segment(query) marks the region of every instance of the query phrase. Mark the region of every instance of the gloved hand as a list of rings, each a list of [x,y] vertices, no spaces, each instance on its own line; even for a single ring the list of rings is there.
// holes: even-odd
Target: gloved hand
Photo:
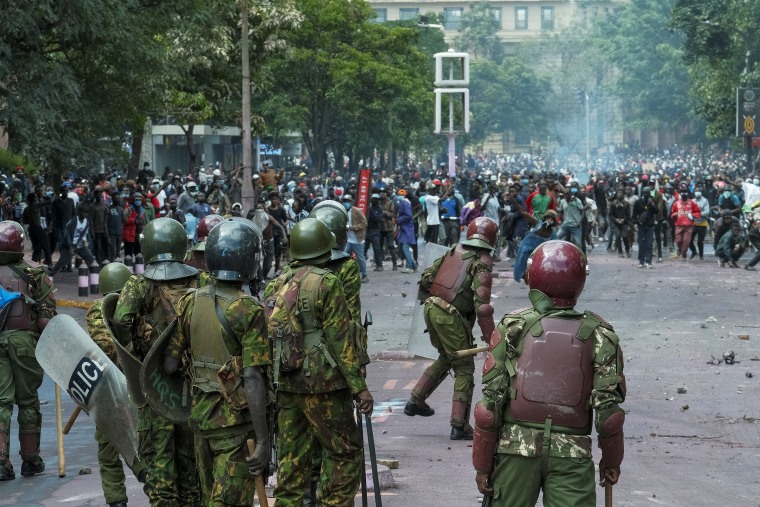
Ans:
[[[608,468],[600,461],[599,465],[600,481],[600,485],[604,486],[605,484],[614,485],[618,482],[620,474],[620,467]]]
[[[253,455],[247,456],[245,460],[249,471],[252,475],[260,475],[268,463],[268,454],[269,446],[266,439],[261,439],[256,444]]]
[[[494,491],[492,486],[490,483],[490,475],[481,472],[477,472],[476,477],[476,482],[478,489],[481,494],[489,496],[493,494]]]

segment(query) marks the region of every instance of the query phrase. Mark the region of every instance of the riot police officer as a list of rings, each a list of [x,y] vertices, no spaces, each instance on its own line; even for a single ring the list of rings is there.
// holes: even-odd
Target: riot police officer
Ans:
[[[488,355],[483,370],[483,397],[475,409],[475,438],[473,444],[473,463],[477,472],[476,481],[481,494],[491,495],[498,489],[494,506],[535,505],[541,489],[545,505],[595,506],[595,481],[591,450],[590,427],[595,424],[602,453],[599,468],[602,482],[612,485],[617,482],[624,451],[623,426],[625,415],[619,404],[624,401],[626,393],[622,355],[618,338],[611,325],[592,312],[578,312],[573,309],[583,289],[587,274],[587,259],[576,245],[563,241],[549,241],[538,246],[529,259],[526,275],[532,307],[505,315],[492,336]]]
[[[322,504],[347,505],[352,502],[358,489],[360,475],[363,471],[361,440],[354,418],[352,397],[356,399],[359,409],[366,414],[372,414],[373,400],[361,373],[356,351],[351,339],[351,316],[340,280],[323,266],[331,259],[331,251],[335,246],[335,237],[323,222],[313,218],[307,218],[297,223],[291,234],[290,253],[303,267],[286,271],[274,281],[271,292],[275,298],[287,296],[288,291],[295,290],[293,302],[298,302],[303,336],[303,363],[295,367],[286,360],[295,351],[285,342],[276,343],[274,362],[275,377],[278,387],[278,484],[274,492],[278,505],[302,505],[305,489],[311,470],[315,441],[324,449],[320,487]],[[269,322],[269,336],[278,336],[272,324],[286,321],[295,309],[286,305],[274,307]],[[285,372],[284,364],[292,367]],[[264,305],[273,301],[270,296]]]
[[[146,264],[144,274],[131,276],[121,293],[113,316],[112,329],[117,340],[125,347],[131,345],[134,356],[142,362],[161,334],[177,316],[177,302],[189,289],[199,287],[198,270],[183,263],[186,245],[186,232],[180,223],[168,218],[159,218],[148,223],[143,231],[142,249]],[[146,403],[138,407],[137,429],[140,455],[146,466],[146,475],[144,489],[152,505],[200,505],[197,470],[193,453],[193,434],[187,426],[175,423],[159,414]],[[128,382],[134,383],[135,379],[128,378]]]
[[[2,291],[0,315],[0,406],[0,481],[15,479],[15,473],[9,458],[10,422],[14,403],[19,409],[18,416],[20,453],[22,461],[21,476],[29,477],[43,472],[46,466],[39,455],[40,449],[41,415],[38,391],[43,379],[43,371],[36,358],[34,352],[38,339],[48,322],[56,313],[52,282],[43,268],[23,261],[24,231],[19,223],[12,221],[2,221],[0,225],[0,285],[8,291]]]
[[[126,493],[124,469],[117,449],[111,444],[101,430],[96,426],[95,439],[98,444],[98,462],[100,469],[101,483],[106,503],[111,507],[126,507],[128,498]],[[103,300],[99,299],[89,308],[86,315],[87,330],[92,338],[113,363],[117,364],[117,354],[111,333],[103,315],[102,306]],[[101,292],[104,296],[110,294],[119,294],[131,275],[131,270],[124,264],[117,262],[107,264],[101,269],[99,277],[99,284]],[[142,465],[133,468],[135,475],[141,479]]]
[[[255,490],[254,474],[259,474],[267,463],[269,452],[267,421],[267,395],[265,370],[271,363],[265,316],[262,307],[253,297],[245,295],[241,289],[242,284],[256,276],[261,252],[261,232],[249,220],[224,220],[211,230],[206,241],[206,260],[213,282],[205,287],[190,291],[179,301],[177,329],[165,353],[164,369],[171,375],[179,370],[183,354],[189,349],[192,357],[193,400],[189,423],[196,436],[196,456],[205,505],[252,505]],[[248,457],[247,444],[248,438],[255,438],[256,446],[252,456]]]
[[[498,225],[487,217],[478,217],[468,225],[467,239],[456,245],[423,272],[420,282],[420,300],[424,302],[424,316],[431,342],[439,352],[439,357],[422,375],[412,392],[404,411],[407,416],[432,416],[435,412],[425,401],[453,368],[455,378],[450,420],[452,440],[471,440],[473,430],[469,423],[469,415],[474,387],[474,356],[455,357],[453,353],[474,347],[472,329],[477,319],[484,341],[488,341],[494,328],[490,299],[492,280],[492,260],[491,253],[498,240]]]
[[[197,231],[198,242],[189,249],[186,255],[186,263],[195,268],[206,272],[207,268],[204,256],[205,252],[206,239],[212,228],[223,220],[222,216],[215,214],[211,214],[202,218],[198,224]]]

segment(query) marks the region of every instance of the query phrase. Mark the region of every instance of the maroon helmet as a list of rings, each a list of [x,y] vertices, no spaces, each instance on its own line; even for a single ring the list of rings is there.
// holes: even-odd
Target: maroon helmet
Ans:
[[[19,261],[23,258],[24,242],[24,229],[20,224],[14,221],[2,221],[0,224],[0,264],[6,264]]]
[[[588,266],[586,258],[582,251],[574,244],[566,241],[553,240],[541,244],[534,251],[527,262],[526,278],[530,289],[537,290],[548,296],[557,308],[573,308],[583,290],[588,272]]]
[[[197,233],[198,241],[204,241],[213,227],[224,220],[220,215],[215,214],[211,214],[204,217],[200,222],[197,227]]]
[[[491,250],[496,246],[499,231],[497,223],[492,219],[485,217],[479,217],[471,221],[467,228],[467,240],[460,242],[463,244]]]

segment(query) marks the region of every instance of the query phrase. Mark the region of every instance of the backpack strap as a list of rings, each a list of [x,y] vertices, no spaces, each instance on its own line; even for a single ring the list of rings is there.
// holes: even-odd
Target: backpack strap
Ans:
[[[222,334],[224,339],[225,345],[229,353],[234,356],[233,352],[237,348],[233,338],[235,335],[230,326],[229,322],[220,306],[219,305],[216,296],[216,292],[215,283],[212,282],[209,286],[209,293],[212,299],[217,317],[222,326],[223,332]]]

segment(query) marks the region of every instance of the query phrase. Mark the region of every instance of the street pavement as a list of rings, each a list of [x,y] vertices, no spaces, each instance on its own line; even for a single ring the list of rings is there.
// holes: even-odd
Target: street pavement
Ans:
[[[577,309],[592,309],[614,325],[624,350],[627,384],[626,455],[619,484],[614,489],[614,506],[643,506],[647,505],[757,507],[760,503],[760,350],[760,280],[758,273],[719,267],[711,252],[701,261],[666,260],[652,269],[639,269],[635,251],[632,258],[619,258],[600,245],[589,255],[591,272]],[[471,457],[471,442],[449,441],[449,414],[453,380],[449,377],[428,400],[437,413],[429,418],[405,417],[402,409],[416,381],[431,359],[410,357],[406,352],[419,275],[391,271],[387,261],[383,272],[369,272],[370,281],[362,287],[363,309],[372,311],[374,323],[369,332],[369,348],[376,360],[368,367],[368,381],[376,403],[372,420],[378,458],[399,460],[399,469],[392,470],[396,488],[383,491],[382,498],[385,507],[454,505],[478,507],[482,499],[475,486]],[[61,505],[86,506],[104,505],[99,479],[92,421],[83,413],[65,440],[67,477],[59,478],[57,471],[54,389],[47,377],[41,391],[43,419],[42,453],[48,469],[36,478],[21,478],[0,484],[0,505],[43,506]],[[495,316],[529,305],[527,287],[512,280],[510,261],[496,263],[493,289]],[[59,299],[78,301],[75,274],[61,274],[56,279]],[[130,474],[127,483],[131,507],[149,505],[136,480]],[[17,471],[20,467],[15,420],[11,431],[11,456]],[[74,315],[83,326],[84,309],[65,307],[60,312]],[[476,359],[476,401],[479,397],[482,355]],[[63,414],[65,422],[75,405],[64,393]],[[722,362],[724,352],[735,352],[735,364]],[[597,506],[604,505],[603,490],[597,486]],[[86,467],[93,473],[77,475]]]

